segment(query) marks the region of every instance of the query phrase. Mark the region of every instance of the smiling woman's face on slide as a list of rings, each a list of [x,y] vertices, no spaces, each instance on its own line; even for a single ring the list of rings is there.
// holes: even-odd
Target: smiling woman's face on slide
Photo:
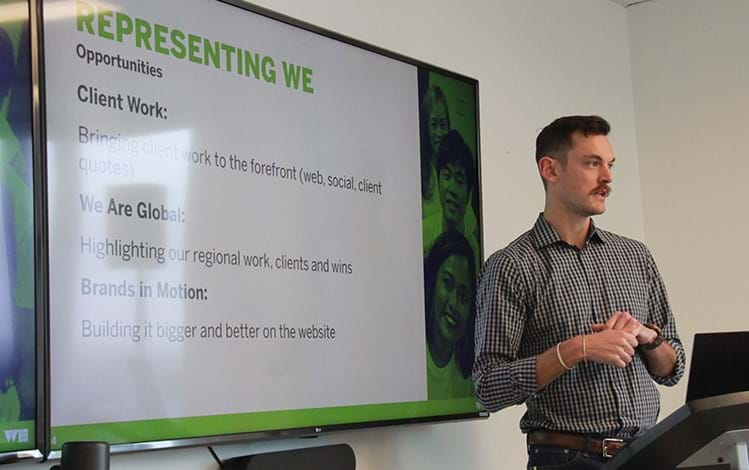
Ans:
[[[470,285],[470,273],[469,262],[465,257],[458,255],[452,255],[441,264],[437,274],[434,297],[434,310],[435,332],[448,343],[455,344],[464,335],[470,315],[471,298]]]

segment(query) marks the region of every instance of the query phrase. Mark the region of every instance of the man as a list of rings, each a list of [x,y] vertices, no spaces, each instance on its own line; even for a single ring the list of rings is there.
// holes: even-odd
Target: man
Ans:
[[[541,131],[537,139],[536,162],[546,190],[545,208],[532,229],[489,258],[482,269],[477,296],[476,359],[473,373],[478,400],[489,412],[525,402],[527,410],[520,423],[521,429],[528,436],[529,468],[570,463],[571,468],[603,468],[605,461],[628,442],[655,424],[660,406],[655,383],[672,386],[683,376],[685,357],[661,277],[647,248],[641,243],[597,228],[590,217],[604,213],[606,198],[610,195],[614,154],[607,137],[610,127],[604,119],[596,116],[570,116],[557,119]]]
[[[441,210],[423,220],[423,249],[425,258],[440,235],[448,231],[453,230],[465,236],[471,246],[477,266],[479,259],[478,243],[465,221],[469,198],[472,188],[472,177],[474,173],[474,166],[472,153],[458,131],[450,130],[440,141],[436,164],[439,196]]]

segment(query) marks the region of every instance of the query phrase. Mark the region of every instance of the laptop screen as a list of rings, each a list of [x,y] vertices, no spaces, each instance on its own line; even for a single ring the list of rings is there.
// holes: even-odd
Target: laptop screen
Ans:
[[[688,402],[703,398],[737,392],[749,391],[749,331],[741,332],[713,333],[695,334],[686,401]]]

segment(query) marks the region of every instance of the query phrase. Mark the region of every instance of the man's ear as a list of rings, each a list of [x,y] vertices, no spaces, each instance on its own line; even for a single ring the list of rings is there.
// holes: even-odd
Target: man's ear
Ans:
[[[544,156],[538,161],[539,172],[544,181],[549,182],[554,182],[558,181],[559,177],[559,168],[558,161],[554,158],[550,156]]]

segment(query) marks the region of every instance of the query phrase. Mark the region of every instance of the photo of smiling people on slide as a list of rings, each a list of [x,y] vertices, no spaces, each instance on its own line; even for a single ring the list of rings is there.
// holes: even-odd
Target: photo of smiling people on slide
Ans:
[[[425,311],[427,346],[428,400],[470,397],[475,393],[471,377],[474,355],[474,327],[475,311],[474,304],[476,275],[473,252],[467,240],[458,232],[450,230],[439,237],[434,244],[425,262],[424,270],[425,288]]]
[[[475,87],[467,82],[443,74],[419,69],[419,104],[421,151],[422,238],[424,262],[427,381],[428,400],[469,398],[475,395],[470,376],[473,359],[474,299],[476,274],[481,264],[479,210],[476,196],[478,192],[477,131],[476,126]]]

